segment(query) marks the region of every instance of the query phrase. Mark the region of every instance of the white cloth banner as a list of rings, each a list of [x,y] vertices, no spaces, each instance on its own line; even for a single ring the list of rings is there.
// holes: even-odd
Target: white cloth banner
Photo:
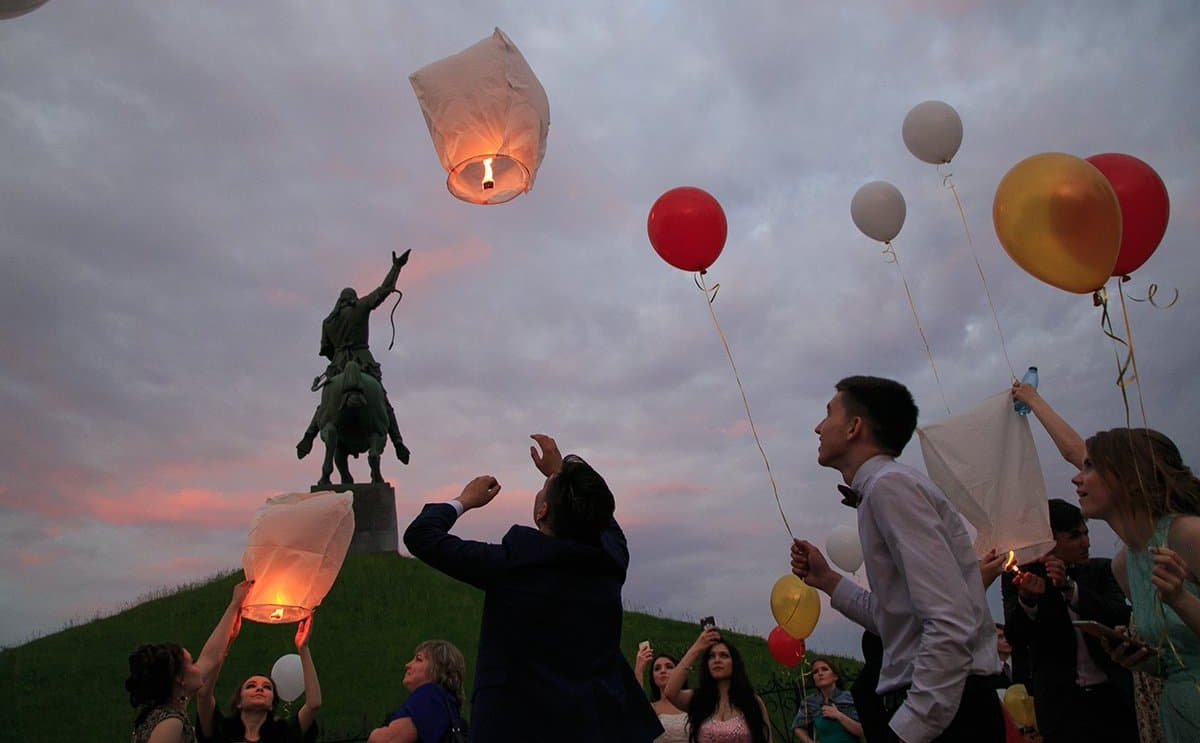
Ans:
[[[334,583],[349,547],[355,528],[352,493],[319,492],[315,493],[290,493],[270,498],[255,512],[242,562],[246,579],[255,581],[243,604],[243,616],[254,621],[273,623],[298,621],[310,615]]]
[[[970,411],[917,428],[927,473],[978,533],[974,546],[978,558],[994,548],[999,553],[1015,551],[1018,563],[1030,562],[1055,546],[1049,523],[1046,489],[1028,419],[1015,412],[1010,392],[1006,391],[986,399]]]

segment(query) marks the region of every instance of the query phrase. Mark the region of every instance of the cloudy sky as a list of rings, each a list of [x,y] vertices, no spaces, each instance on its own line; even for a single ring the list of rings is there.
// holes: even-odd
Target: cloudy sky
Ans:
[[[924,99],[945,99],[961,113],[966,135],[952,169],[1016,368],[1039,365],[1044,395],[1085,434],[1124,423],[1113,351],[1088,297],[1059,291],[1022,272],[999,247],[989,218],[997,182],[1014,163],[1040,151],[1133,153],[1162,174],[1173,204],[1165,241],[1126,287],[1140,297],[1151,282],[1182,296],[1171,310],[1130,305],[1147,419],[1176,439],[1189,462],[1200,456],[1197,328],[1200,324],[1200,136],[1200,4],[1194,0],[1033,2],[946,0],[601,3],[213,0],[203,3],[53,0],[27,16],[0,22],[0,411],[0,644],[10,645],[127,604],[147,592],[238,566],[249,517],[264,498],[314,483],[320,462],[293,454],[313,407],[320,321],[344,285],[371,290],[387,271],[390,251],[412,248],[391,352],[386,308],[373,316],[372,341],[413,459],[406,468],[389,455],[383,471],[395,485],[401,529],[425,501],[452,498],[474,474],[493,473],[506,486],[499,500],[455,528],[466,537],[498,538],[510,522],[526,523],[539,478],[527,461],[528,434],[544,430],[589,459],[612,483],[634,556],[624,597],[630,607],[687,619],[713,613],[722,624],[765,634],[774,626],[767,601],[772,582],[787,571],[787,538],[727,360],[693,277],[662,262],[646,240],[646,212],[660,193],[679,184],[705,187],[725,206],[730,236],[708,279],[722,285],[716,304],[794,531],[817,541],[854,515],[837,503],[837,473],[816,466],[814,427],[839,377],[860,372],[896,377],[912,387],[926,423],[946,415],[896,270],[849,219],[849,200],[862,183],[884,178],[905,193],[909,217],[896,243],[952,409],[958,413],[1009,385],[1009,372],[954,203],[935,168],[910,156],[899,135],[905,112]],[[503,206],[472,206],[451,197],[406,75],[489,35],[497,25],[516,42],[548,91],[554,123],[534,190]],[[827,609],[809,644],[856,654],[858,631]],[[1050,494],[1070,497],[1070,471],[1039,428],[1035,433]],[[1112,555],[1117,539],[1095,525],[1094,554]],[[921,465],[915,442],[904,459]]]

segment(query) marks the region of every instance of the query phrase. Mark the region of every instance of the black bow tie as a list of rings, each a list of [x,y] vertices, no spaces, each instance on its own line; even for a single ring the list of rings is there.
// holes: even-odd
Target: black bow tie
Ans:
[[[861,495],[853,489],[845,485],[840,484],[836,486],[838,490],[843,496],[842,504],[852,508],[857,509],[861,500]]]

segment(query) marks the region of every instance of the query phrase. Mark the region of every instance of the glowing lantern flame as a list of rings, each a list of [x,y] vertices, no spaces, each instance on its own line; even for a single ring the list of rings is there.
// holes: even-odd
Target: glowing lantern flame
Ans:
[[[493,189],[495,185],[492,166],[493,158],[489,157],[483,161],[484,170],[484,174],[482,182],[482,188],[485,190]]]
[[[1015,573],[1019,573],[1019,568],[1016,563],[1015,551],[1009,550],[1008,557],[1002,568],[1007,571],[1010,570]]]
[[[267,623],[287,623],[299,621],[311,615],[334,583],[354,533],[353,493],[320,492],[316,493],[290,493],[270,498],[254,515],[242,560],[245,576],[253,582],[242,608],[242,617],[248,620]]]

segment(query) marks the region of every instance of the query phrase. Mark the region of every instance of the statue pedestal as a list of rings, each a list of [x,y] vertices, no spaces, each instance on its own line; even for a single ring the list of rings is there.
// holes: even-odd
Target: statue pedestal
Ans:
[[[310,492],[328,491],[353,493],[353,509],[355,520],[355,529],[348,552],[397,552],[399,543],[396,516],[394,487],[388,483],[355,483],[351,484],[336,484],[326,487],[311,486]]]

